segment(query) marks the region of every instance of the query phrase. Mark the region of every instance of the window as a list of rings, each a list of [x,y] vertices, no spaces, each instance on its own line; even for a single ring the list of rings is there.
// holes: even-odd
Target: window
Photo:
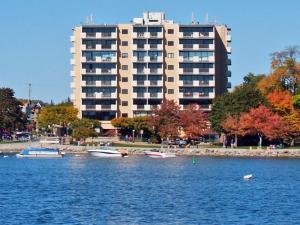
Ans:
[[[122,77],[122,82],[128,82],[128,77]]]
[[[168,58],[174,58],[174,53],[168,53]]]
[[[124,46],[128,46],[128,41],[122,41],[121,45]]]
[[[168,29],[168,34],[174,34],[174,29]]]
[[[128,65],[122,65],[121,69],[122,67],[122,70],[128,70]]]
[[[122,94],[128,94],[128,89],[122,89]]]
[[[174,70],[174,65],[168,65],[168,70]]]
[[[120,116],[125,117],[127,118],[128,117],[128,113],[122,113],[123,114]]]
[[[174,41],[168,41],[168,46],[174,46]]]
[[[128,34],[128,29],[122,29],[122,34]]]
[[[168,89],[168,94],[174,94],[174,89]]]
[[[174,77],[169,77],[167,78],[168,82],[174,82]]]
[[[122,101],[122,106],[128,106],[128,101]]]
[[[122,58],[128,58],[128,53],[122,53]]]

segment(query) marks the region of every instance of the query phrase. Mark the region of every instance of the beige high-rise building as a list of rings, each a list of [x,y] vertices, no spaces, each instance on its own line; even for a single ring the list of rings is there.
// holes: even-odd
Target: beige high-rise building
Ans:
[[[71,49],[72,57],[71,61],[72,67],[71,75],[72,79],[71,87],[72,91],[71,98],[74,104],[79,110],[79,117],[96,119],[100,120],[104,129],[112,129],[110,120],[117,117],[133,117],[149,113],[152,105],[158,105],[165,99],[171,99],[176,101],[183,110],[186,105],[193,103],[200,104],[205,110],[210,111],[212,99],[226,91],[231,86],[227,79],[232,75],[227,66],[231,64],[228,54],[232,52],[230,45],[231,40],[230,29],[225,25],[191,23],[191,24],[178,24],[166,19],[164,13],[158,12],[145,12],[142,18],[134,18],[130,24],[105,25],[86,24],[75,27],[71,39],[73,45]]]

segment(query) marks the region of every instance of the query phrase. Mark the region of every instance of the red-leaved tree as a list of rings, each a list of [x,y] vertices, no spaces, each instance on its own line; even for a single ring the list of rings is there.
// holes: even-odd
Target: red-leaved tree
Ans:
[[[207,133],[208,123],[207,116],[204,112],[200,107],[201,106],[194,104],[192,104],[187,106],[184,110],[180,112],[180,123],[183,130],[187,138],[196,138],[202,136]]]
[[[262,138],[265,137],[270,140],[274,140],[277,139],[281,140],[285,138],[289,135],[289,127],[288,123],[281,118],[277,113],[273,113],[271,109],[265,106],[261,105],[256,108],[252,108],[248,113],[242,113],[240,118],[239,125],[240,125],[239,129],[242,136],[247,135],[258,135],[259,139],[259,148],[262,144]]]
[[[154,129],[155,133],[156,131],[162,139],[174,138],[179,136],[180,120],[180,108],[178,104],[172,100],[165,100],[160,106],[160,107],[153,108],[152,111],[151,116],[149,116],[148,121],[149,127]]]

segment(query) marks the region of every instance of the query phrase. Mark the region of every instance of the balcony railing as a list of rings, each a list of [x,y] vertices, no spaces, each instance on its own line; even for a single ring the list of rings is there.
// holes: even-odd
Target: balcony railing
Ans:
[[[86,33],[86,37],[96,37],[96,33]]]
[[[209,68],[199,68],[199,73],[208,73],[209,72]]]
[[[193,97],[193,93],[191,92],[183,92],[183,97]]]
[[[202,37],[208,37],[209,36],[209,32],[199,32],[199,36]]]
[[[205,49],[209,48],[209,44],[199,44],[199,48],[201,49]]]
[[[86,97],[96,97],[96,94],[94,93],[86,93]]]
[[[209,83],[209,81],[200,80],[199,83],[200,87],[202,85],[208,85]]]
[[[150,81],[150,85],[153,86],[157,86],[158,85],[158,81]]]
[[[183,44],[183,48],[186,49],[193,49],[193,44]]]
[[[183,37],[192,37],[193,35],[193,33],[191,32],[183,32]]]
[[[157,49],[158,45],[156,44],[150,44],[150,49]]]
[[[102,45],[101,48],[104,49],[112,49],[112,45]]]
[[[103,81],[102,80],[101,85],[106,86],[111,86],[112,84],[112,82],[110,81]]]
[[[86,105],[85,109],[86,108],[88,110],[92,110],[96,109],[96,105]]]
[[[107,98],[108,96],[109,98],[113,96],[112,95],[111,93],[101,93],[103,94],[100,96],[105,97]]]
[[[142,32],[138,32],[137,35],[137,37],[143,38],[144,37],[144,33]]]
[[[111,105],[101,105],[101,109],[106,110],[110,110],[112,108]]]
[[[150,68],[150,73],[154,73],[154,74],[158,73],[158,69],[156,68]]]
[[[109,32],[103,32],[102,34],[101,32],[101,37],[111,37],[113,35]]]
[[[193,73],[193,68],[183,68],[183,73]]]
[[[184,80],[183,83],[183,85],[193,85],[193,81],[191,80]]]
[[[111,74],[112,71],[109,69],[101,69],[101,73]]]
[[[137,93],[137,97],[140,97],[142,98],[146,95],[143,93]]]
[[[143,57],[137,57],[137,61],[142,62],[146,61],[145,60],[145,58]]]
[[[142,74],[146,73],[145,72],[145,70],[143,69],[139,69],[138,67],[137,72],[137,73]]]
[[[86,69],[86,73],[95,73],[96,71],[96,69],[88,69],[90,68]]]
[[[142,80],[143,81],[139,80],[137,81],[137,85],[140,85],[142,86],[146,83]]]
[[[137,44],[137,49],[144,49],[145,45],[143,44]]]
[[[137,109],[144,109],[146,107],[143,105],[137,105]]]
[[[158,33],[156,32],[150,32],[150,37],[157,37],[158,35]]]
[[[96,49],[96,45],[86,45],[86,49]]]
[[[86,85],[96,85],[96,81],[86,81]]]
[[[150,97],[158,97],[158,93],[151,93],[150,91]]]

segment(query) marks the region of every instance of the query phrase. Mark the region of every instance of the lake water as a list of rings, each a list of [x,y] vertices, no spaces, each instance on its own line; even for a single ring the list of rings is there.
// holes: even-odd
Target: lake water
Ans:
[[[17,159],[13,157],[4,158],[0,156],[0,224],[92,224],[300,224],[300,160],[294,159],[256,159],[234,158],[197,158],[196,165],[192,163],[192,157],[181,157],[166,159],[154,159],[138,156],[119,159],[102,159],[85,156],[68,156],[62,159]],[[243,180],[243,175],[250,173],[254,174],[254,179],[249,181]]]

